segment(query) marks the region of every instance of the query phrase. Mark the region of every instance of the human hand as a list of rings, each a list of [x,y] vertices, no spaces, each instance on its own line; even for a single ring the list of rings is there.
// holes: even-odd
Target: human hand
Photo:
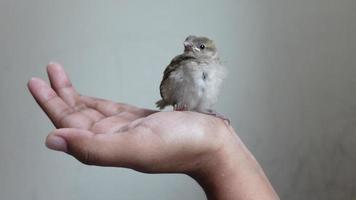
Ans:
[[[160,112],[148,109],[144,109],[121,103],[115,103],[111,101],[84,96],[77,93],[63,69],[59,64],[52,63],[47,66],[47,71],[51,86],[41,79],[33,78],[28,82],[28,88],[35,99],[43,110],[51,120],[57,129],[47,136],[46,145],[51,149],[67,153],[86,164],[104,166],[124,167],[147,173],[184,173],[189,175],[197,181],[204,189],[209,200],[252,199],[278,199],[271,185],[253,156],[244,145],[232,128],[221,119],[208,115],[192,112]]]
[[[205,156],[210,155],[221,147],[223,138],[221,134],[229,131],[223,120],[210,116],[193,112],[158,112],[153,110],[138,108],[130,105],[84,96],[77,93],[63,69],[59,64],[48,64],[47,71],[51,86],[42,80],[34,78],[29,81],[28,86],[33,96],[41,107],[51,120],[57,129],[47,137],[46,143],[49,148],[65,152],[72,155],[80,161],[86,164],[106,166],[126,167],[145,172],[192,172],[198,168]]]

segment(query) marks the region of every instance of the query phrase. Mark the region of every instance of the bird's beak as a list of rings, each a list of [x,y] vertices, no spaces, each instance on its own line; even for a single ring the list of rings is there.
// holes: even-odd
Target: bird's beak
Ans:
[[[188,41],[186,41],[183,43],[185,48],[190,48],[190,50],[193,46],[193,43]]]
[[[195,47],[193,43],[188,41],[186,41],[182,44],[184,44],[184,47],[185,51],[194,51],[194,52],[198,51],[199,53],[200,49]]]

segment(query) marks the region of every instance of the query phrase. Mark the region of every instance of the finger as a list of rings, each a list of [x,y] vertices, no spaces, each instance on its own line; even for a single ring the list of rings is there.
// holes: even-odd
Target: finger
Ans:
[[[68,105],[73,107],[78,105],[76,104],[78,101],[79,95],[74,88],[69,78],[60,64],[54,63],[49,63],[47,67],[47,73],[52,87],[56,92]]]
[[[28,87],[31,93],[44,112],[45,112],[55,125],[59,125],[59,123],[65,116],[70,114],[73,113],[73,109],[66,104],[56,93],[52,88],[48,86],[49,85],[42,80],[37,78],[32,78],[28,83]]]
[[[141,109],[127,104],[121,103],[117,103],[107,100],[96,98],[84,96],[80,96],[80,102],[84,103],[87,107],[97,110],[106,116],[111,116],[115,115],[122,114],[122,117],[129,118],[132,120],[142,117],[145,117],[156,112],[158,112],[157,111],[146,109]]]
[[[93,124],[93,120],[89,118],[81,112],[77,112],[72,108],[67,105],[56,93],[47,83],[40,79],[36,78],[32,78],[28,83],[28,87],[31,93],[35,99],[42,109],[47,115],[56,127],[77,127],[88,128]]]
[[[124,126],[131,122],[131,120],[115,116],[109,116],[111,117],[106,117],[105,120],[100,121],[100,123],[96,123],[90,128],[90,132],[91,131],[98,134],[105,133],[112,133],[116,132],[122,128]]]
[[[46,141],[46,146],[52,150],[61,151],[69,154],[73,156],[81,162],[85,164],[92,165],[106,166],[129,167],[128,158],[132,158],[131,151],[127,149],[129,149],[130,141],[125,141],[125,136],[120,136],[117,134],[95,134],[87,130],[79,129],[68,128],[66,129],[58,129],[53,132],[47,136]]]

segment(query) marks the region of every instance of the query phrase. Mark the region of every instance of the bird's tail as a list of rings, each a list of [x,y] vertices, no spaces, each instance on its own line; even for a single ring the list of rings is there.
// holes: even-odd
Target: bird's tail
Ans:
[[[162,99],[156,102],[156,106],[161,110],[165,108],[167,105],[167,103]]]

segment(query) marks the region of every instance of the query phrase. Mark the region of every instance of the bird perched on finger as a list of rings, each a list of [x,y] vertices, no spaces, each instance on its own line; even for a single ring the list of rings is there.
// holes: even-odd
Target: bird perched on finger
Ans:
[[[186,37],[184,44],[184,52],[178,56],[174,57],[164,71],[162,80],[160,86],[160,92],[162,99],[156,102],[156,106],[160,109],[164,109],[168,105],[172,105],[175,111],[195,111],[203,113],[210,114],[226,119],[226,118],[212,110],[213,105],[217,102],[220,86],[226,75],[226,68],[221,64],[216,46],[213,40],[206,37],[191,36]]]

